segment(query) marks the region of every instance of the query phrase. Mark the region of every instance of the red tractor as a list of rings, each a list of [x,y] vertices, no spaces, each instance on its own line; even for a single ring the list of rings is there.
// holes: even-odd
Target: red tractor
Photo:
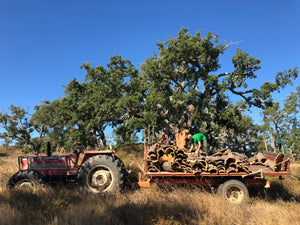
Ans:
[[[16,187],[36,190],[37,186],[54,181],[58,180],[73,181],[77,181],[84,191],[97,194],[109,193],[113,193],[119,190],[122,186],[128,173],[122,161],[118,157],[113,154],[116,152],[109,150],[104,151],[75,151],[68,155],[59,155],[51,156],[51,153],[46,156],[18,156],[19,171],[10,178],[8,182],[7,187],[11,189]],[[78,160],[80,154],[83,154],[82,160]]]

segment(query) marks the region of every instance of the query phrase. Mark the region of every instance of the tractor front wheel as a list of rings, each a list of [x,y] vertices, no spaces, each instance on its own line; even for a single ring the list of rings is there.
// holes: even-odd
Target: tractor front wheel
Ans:
[[[34,192],[39,188],[43,186],[45,182],[44,179],[44,177],[39,173],[35,171],[27,170],[23,170],[25,171],[20,171],[13,175],[9,180],[7,184],[7,188],[10,189],[14,189],[27,191]]]

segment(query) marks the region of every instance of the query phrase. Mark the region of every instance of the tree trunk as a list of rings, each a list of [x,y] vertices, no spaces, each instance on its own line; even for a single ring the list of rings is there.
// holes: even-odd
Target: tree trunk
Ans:
[[[107,145],[105,135],[103,131],[104,130],[100,130],[99,132],[101,141],[102,141],[103,146],[106,146]]]
[[[30,149],[35,152],[35,155],[39,155],[39,152],[41,145],[40,143],[36,145],[30,141],[27,141],[27,144]]]
[[[185,129],[180,132],[178,132],[174,134],[176,141],[176,146],[180,148],[185,148],[186,146],[187,141],[187,137],[189,133],[189,130],[187,129]]]
[[[92,142],[94,146],[94,149],[98,149],[99,147],[97,140],[97,135],[95,134],[93,134],[91,138],[92,138]]]

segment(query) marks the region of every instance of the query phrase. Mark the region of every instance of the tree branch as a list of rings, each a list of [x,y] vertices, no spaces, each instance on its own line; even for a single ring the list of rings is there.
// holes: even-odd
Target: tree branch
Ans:
[[[243,95],[248,94],[253,92],[253,90],[244,91],[242,92],[236,91],[232,88],[229,88],[229,90],[233,93],[242,97],[247,102],[249,102],[248,98],[245,96]]]
[[[218,78],[228,75],[232,74],[228,72],[220,74],[217,76]]]

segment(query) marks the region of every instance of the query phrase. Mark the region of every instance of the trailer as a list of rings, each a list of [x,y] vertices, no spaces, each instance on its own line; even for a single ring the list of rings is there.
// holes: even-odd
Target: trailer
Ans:
[[[243,172],[226,172],[214,173],[204,172],[198,173],[176,172],[161,171],[156,167],[157,171],[149,171],[149,165],[153,164],[148,155],[148,149],[154,144],[146,144],[144,150],[144,175],[149,179],[146,181],[142,181],[140,173],[138,183],[139,187],[144,188],[150,187],[152,183],[162,184],[181,185],[209,186],[217,190],[217,193],[232,203],[239,204],[244,203],[249,196],[247,185],[261,183],[265,184],[265,188],[270,188],[270,183],[267,179],[267,177],[278,177],[279,179],[283,179],[287,176],[291,175],[290,163],[287,155],[283,155],[281,162],[275,166],[280,166],[280,171],[275,171],[269,167],[258,165],[251,166],[251,173]],[[273,152],[265,151],[263,152],[264,157],[275,164],[275,160],[278,154]]]

